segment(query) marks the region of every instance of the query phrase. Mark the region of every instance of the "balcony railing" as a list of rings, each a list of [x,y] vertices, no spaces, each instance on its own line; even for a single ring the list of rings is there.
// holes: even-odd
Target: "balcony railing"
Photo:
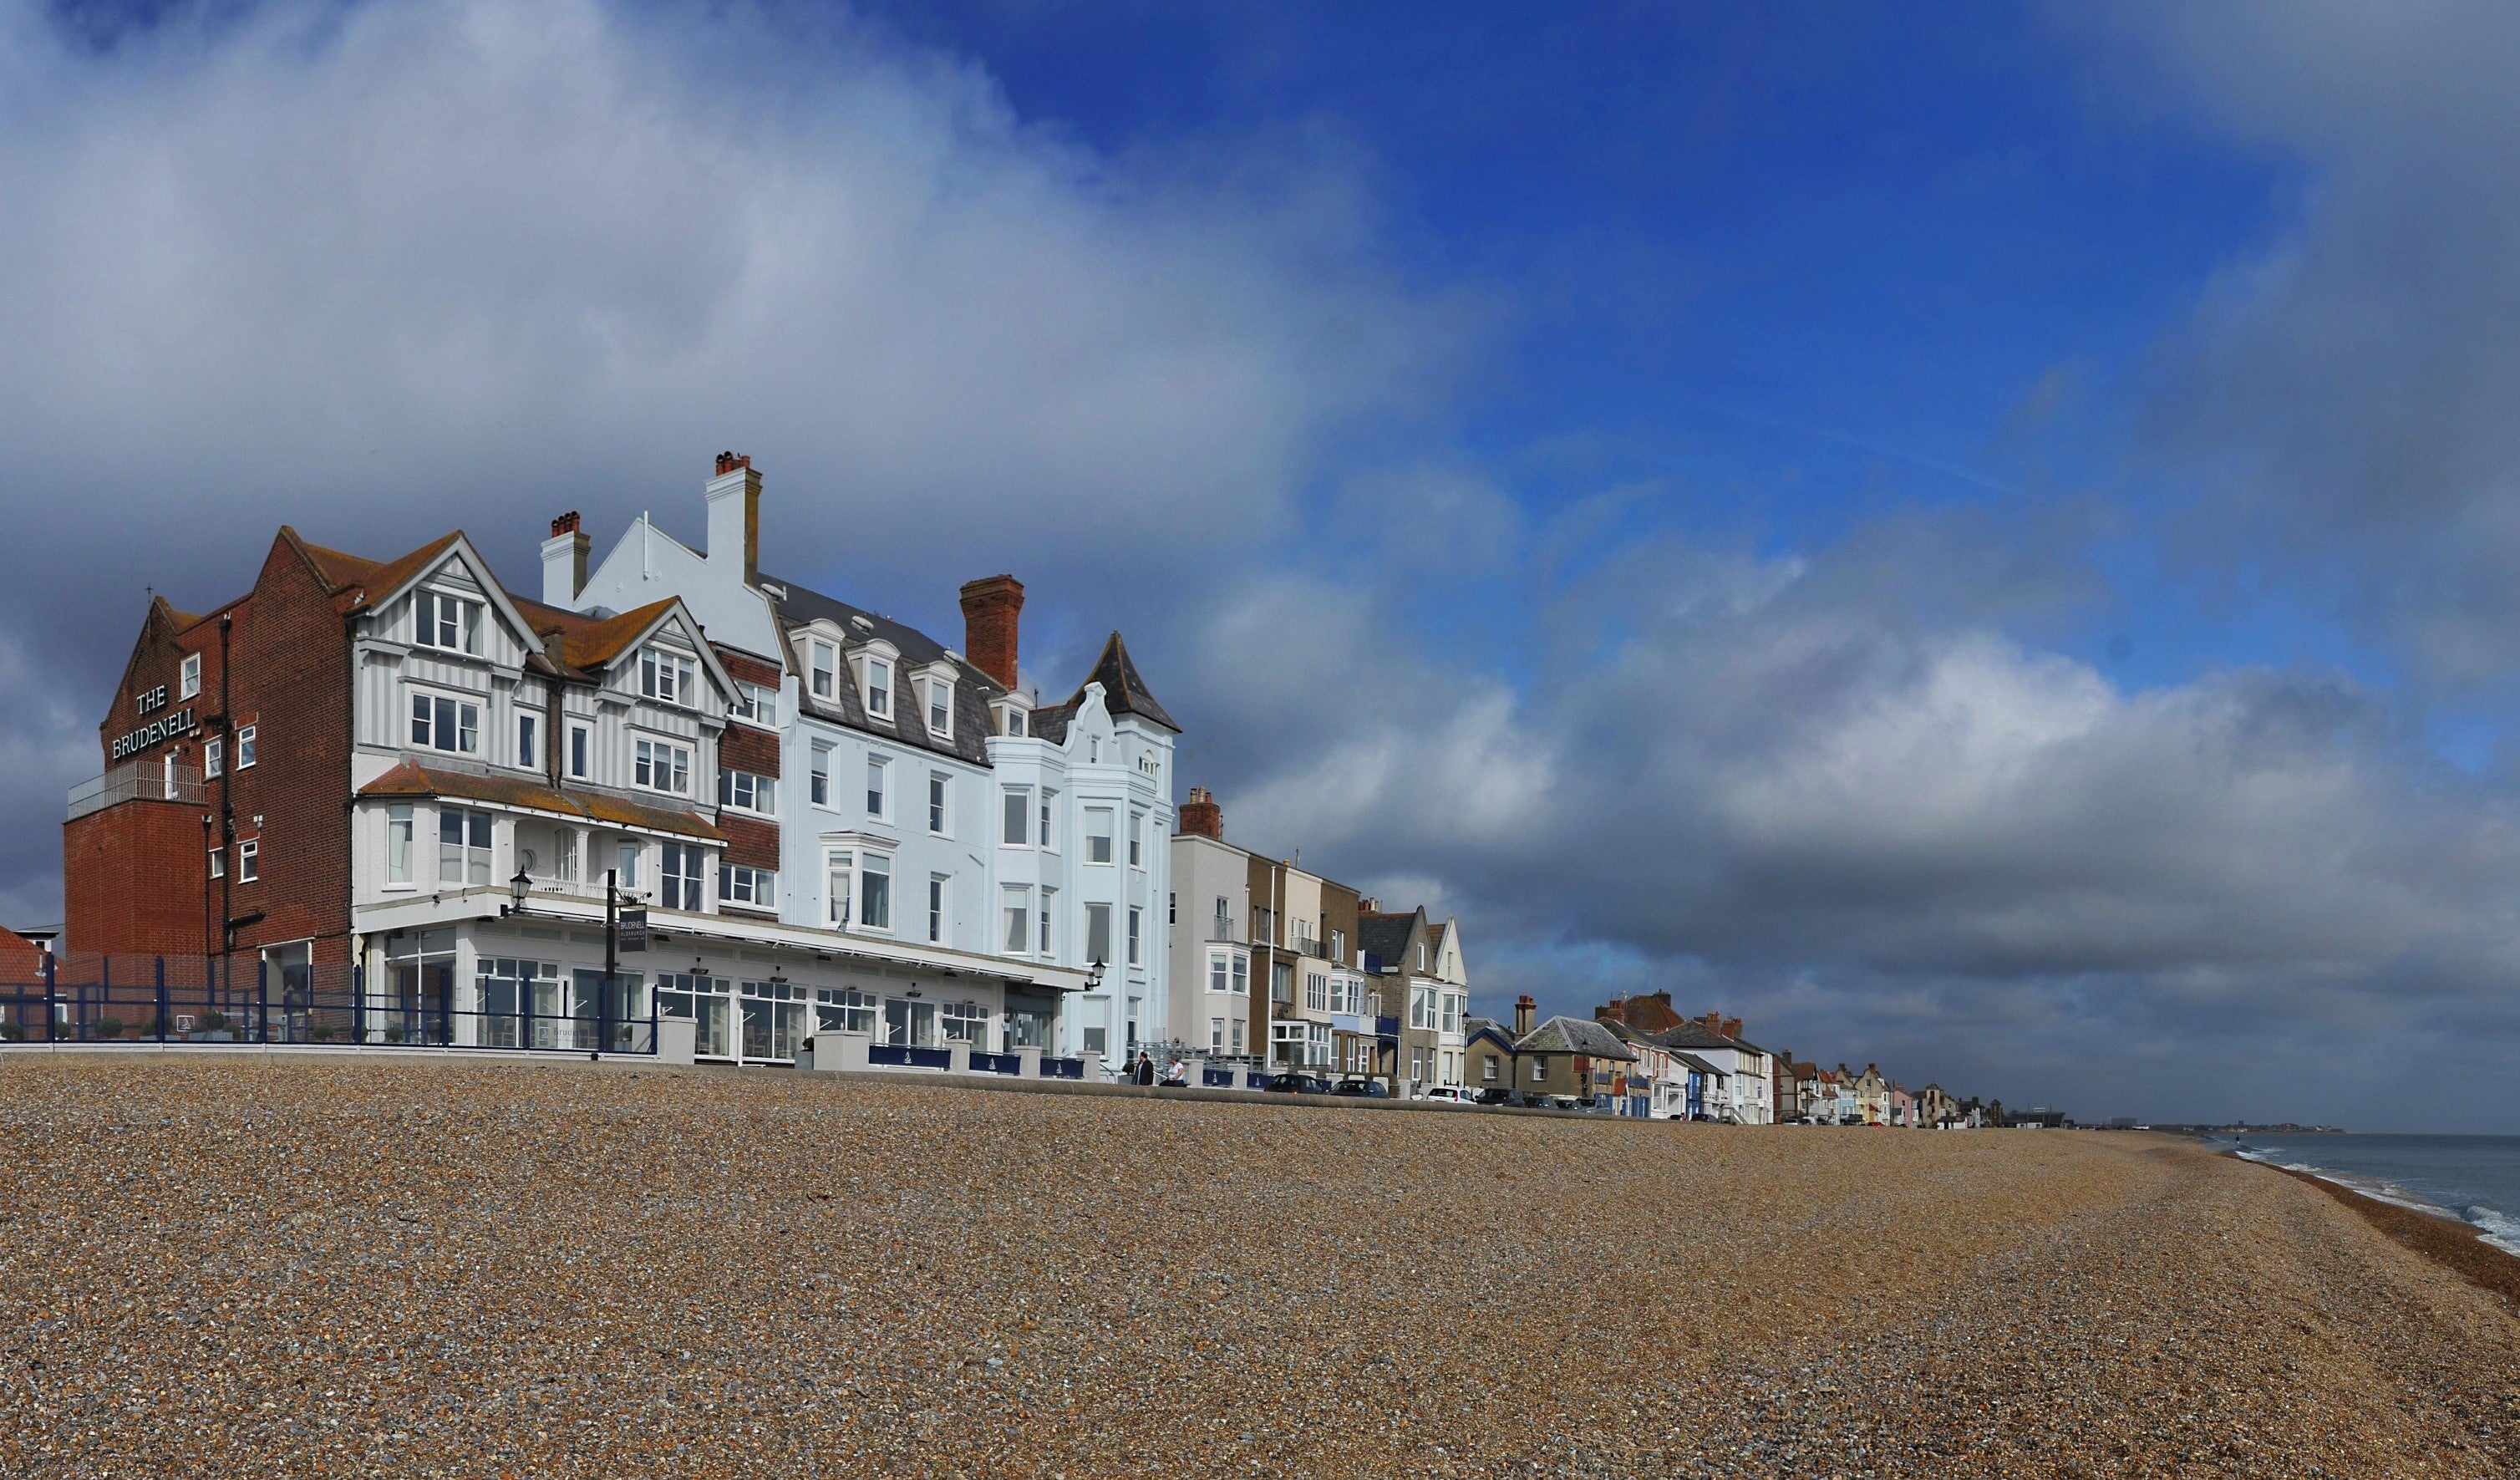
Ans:
[[[68,796],[68,819],[74,820],[129,800],[141,799],[174,801],[194,805],[203,804],[204,788],[200,768],[179,765],[169,768],[160,757],[146,757],[112,769],[71,788]]]
[[[1227,916],[1219,916],[1212,919],[1206,939],[1211,942],[1222,943],[1241,943],[1234,919]]]
[[[1309,935],[1298,932],[1292,936],[1291,947],[1298,956],[1320,959],[1328,959],[1328,954],[1322,941]]]

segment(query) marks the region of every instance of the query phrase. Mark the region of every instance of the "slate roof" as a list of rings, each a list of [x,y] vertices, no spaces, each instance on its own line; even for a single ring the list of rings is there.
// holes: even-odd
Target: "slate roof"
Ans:
[[[1360,953],[1373,955],[1381,971],[1395,971],[1406,967],[1404,958],[1418,912],[1361,912],[1359,916],[1358,944]]]
[[[1686,1021],[1672,1028],[1663,1030],[1651,1035],[1653,1040],[1664,1047],[1676,1049],[1725,1050],[1761,1054],[1766,1052],[1742,1040],[1714,1032],[1700,1023]]]
[[[810,694],[810,682],[800,687],[804,711],[831,722],[881,737],[912,747],[955,755],[977,766],[987,764],[985,741],[993,730],[988,701],[1006,691],[995,680],[920,630],[766,572],[759,584],[778,587],[787,594],[771,598],[785,636],[815,621],[831,622],[853,643],[881,639],[896,650],[890,720],[874,716],[866,709],[852,664],[841,663],[832,697],[823,699]],[[940,740],[929,732],[911,684],[915,671],[947,660],[956,673],[952,739]]]
[[[1473,1040],[1483,1035],[1492,1036],[1509,1050],[1515,1048],[1509,1026],[1495,1019],[1477,1016],[1468,1016],[1463,1019],[1464,1041]]]
[[[1640,1057],[1602,1025],[1590,1019],[1559,1015],[1540,1023],[1514,1047],[1518,1053],[1573,1053],[1595,1057],[1632,1061]]]
[[[1718,1068],[1707,1061],[1685,1052],[1674,1051],[1672,1056],[1680,1062],[1704,1074],[1718,1078],[1728,1077],[1728,1071]]]
[[[362,796],[452,797],[578,816],[616,826],[632,826],[721,842],[725,834],[696,812],[644,804],[602,792],[576,788],[562,789],[539,780],[474,774],[441,767],[428,768],[406,759],[359,790]]]
[[[1119,632],[1111,631],[1096,665],[1069,702],[1070,710],[1082,695],[1085,685],[1099,683],[1103,687],[1105,709],[1112,715],[1133,714],[1181,734],[1182,728],[1151,695],[1129,654]]]

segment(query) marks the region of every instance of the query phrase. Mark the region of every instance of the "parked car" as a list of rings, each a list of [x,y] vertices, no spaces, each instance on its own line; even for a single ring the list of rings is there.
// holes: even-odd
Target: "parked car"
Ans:
[[[1454,1103],[1469,1103],[1472,1099],[1472,1093],[1461,1087],[1441,1085],[1427,1088],[1421,1098],[1430,1100]]]
[[[1327,1079],[1314,1074],[1297,1072],[1281,1072],[1271,1076],[1266,1086],[1266,1093],[1328,1095],[1332,1087]]]
[[[1513,1091],[1501,1087],[1489,1087],[1478,1090],[1472,1098],[1472,1102],[1480,1105],[1495,1106],[1511,1106],[1518,1101]]]
[[[1380,1079],[1364,1076],[1349,1076],[1338,1081],[1331,1092],[1339,1096],[1362,1098],[1389,1098],[1389,1092]]]

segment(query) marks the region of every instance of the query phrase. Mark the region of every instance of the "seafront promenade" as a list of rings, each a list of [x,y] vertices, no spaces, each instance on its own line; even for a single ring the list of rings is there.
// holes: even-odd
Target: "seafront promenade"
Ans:
[[[2498,1297],[2398,1242],[2322,1188],[2165,1137],[2056,1132],[1917,1134],[1461,1113],[1361,1114],[1286,1106],[1029,1095],[709,1068],[32,1054],[0,1058],[0,1234],[11,1272],[0,1315],[0,1475],[587,1475],[932,1474],[2506,1475],[2520,1471],[2520,1323]]]

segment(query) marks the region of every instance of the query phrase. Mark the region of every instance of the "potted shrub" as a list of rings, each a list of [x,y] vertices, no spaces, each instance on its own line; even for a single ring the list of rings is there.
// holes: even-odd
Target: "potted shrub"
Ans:
[[[227,1022],[222,1012],[214,1009],[203,1013],[199,1020],[195,1036],[203,1041],[220,1042],[228,1041],[231,1036],[226,1030]]]
[[[123,1025],[117,1017],[110,1014],[99,1016],[94,1025],[94,1033],[97,1038],[107,1040],[118,1039],[123,1031]]]

